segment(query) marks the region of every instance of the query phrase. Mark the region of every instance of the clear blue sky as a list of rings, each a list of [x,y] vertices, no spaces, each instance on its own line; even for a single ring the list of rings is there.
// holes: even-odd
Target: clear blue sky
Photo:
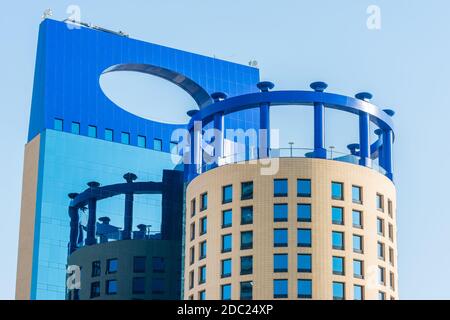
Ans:
[[[38,27],[44,8],[53,8],[55,20],[65,18],[67,5],[76,4],[81,8],[82,20],[112,29],[125,31],[135,38],[242,63],[255,59],[259,62],[262,78],[274,81],[279,89],[305,89],[311,81],[322,80],[329,83],[331,91],[350,95],[366,89],[374,94],[374,103],[395,109],[397,113],[395,118],[397,138],[395,148],[396,182],[398,189],[398,235],[400,296],[404,299],[437,298],[450,298],[450,250],[450,212],[447,207],[449,172],[446,163],[450,157],[448,142],[450,109],[450,51],[448,15],[450,11],[450,2],[443,0],[392,0],[264,1],[173,0],[165,1],[16,1],[2,2],[0,60],[3,64],[0,80],[1,113],[0,120],[2,182],[0,188],[2,219],[0,225],[0,298],[13,298],[14,294],[23,157],[31,98]],[[381,8],[381,31],[368,30],[366,26],[366,9],[373,3]]]

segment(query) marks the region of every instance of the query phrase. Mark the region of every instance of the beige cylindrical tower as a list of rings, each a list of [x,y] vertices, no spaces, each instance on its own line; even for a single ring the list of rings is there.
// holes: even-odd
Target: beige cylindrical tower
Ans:
[[[396,231],[396,193],[394,184],[382,174],[370,168],[338,161],[304,158],[278,158],[270,161],[278,161],[279,170],[274,175],[265,175],[262,164],[242,163],[225,165],[206,172],[195,178],[187,187],[186,202],[185,276],[184,299],[275,299],[398,299]]]

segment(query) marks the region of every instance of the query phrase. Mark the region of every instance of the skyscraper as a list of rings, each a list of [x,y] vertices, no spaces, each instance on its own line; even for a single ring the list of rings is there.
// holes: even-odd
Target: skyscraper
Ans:
[[[258,69],[203,56],[137,40],[96,27],[87,27],[73,22],[62,22],[46,19],[40,24],[28,140],[25,149],[25,156],[16,293],[17,299],[64,299],[70,222],[67,212],[69,202],[68,193],[81,192],[90,180],[105,185],[117,183],[125,173],[131,172],[137,175],[141,181],[161,181],[165,169],[175,170],[178,164],[173,162],[172,147],[178,141],[170,141],[173,130],[186,127],[144,119],[130,113],[116,105],[106,97],[99,85],[99,76],[105,72],[132,71],[158,76],[177,85],[191,95],[198,105],[191,109],[204,107],[211,101],[210,94],[216,91],[227,91],[231,96],[255,91],[254,83],[260,79]],[[158,195],[147,195],[135,200],[134,208],[134,228],[139,224],[152,225],[154,231],[160,230],[161,218],[161,206]],[[109,216],[112,224],[121,225],[123,220],[123,200],[119,198],[103,202],[97,209],[98,217]],[[242,127],[250,126],[249,113],[230,117],[226,120]],[[81,211],[80,222],[86,226],[87,212]]]

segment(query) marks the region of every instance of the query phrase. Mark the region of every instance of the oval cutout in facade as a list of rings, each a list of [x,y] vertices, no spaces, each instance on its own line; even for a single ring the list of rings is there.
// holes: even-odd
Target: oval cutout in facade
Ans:
[[[100,77],[100,86],[106,96],[118,106],[125,110],[143,118],[159,122],[174,124],[185,124],[190,120],[186,112],[192,109],[198,108],[196,102],[186,91],[174,84],[157,76],[133,71],[116,71],[104,73]]]

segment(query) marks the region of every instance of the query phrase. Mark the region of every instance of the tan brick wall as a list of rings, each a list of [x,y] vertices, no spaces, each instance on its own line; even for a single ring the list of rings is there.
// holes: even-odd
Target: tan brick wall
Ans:
[[[16,300],[29,300],[31,291],[32,263],[33,254],[34,236],[35,219],[38,171],[40,144],[40,134],[25,146],[25,155],[23,175],[22,195],[19,240],[18,258],[16,282]]]
[[[396,229],[395,215],[396,201],[395,186],[391,181],[377,171],[353,164],[319,159],[293,158],[281,158],[280,169],[276,175],[260,175],[261,164],[233,164],[220,167],[199,176],[188,185],[186,199],[186,219],[185,300],[192,296],[197,300],[199,291],[206,290],[206,299],[220,299],[221,284],[232,284],[232,299],[239,299],[240,281],[253,281],[253,299],[273,299],[273,279],[289,279],[289,299],[297,299],[297,279],[312,279],[313,289],[313,299],[332,299],[332,282],[337,281],[346,283],[345,299],[353,299],[353,284],[363,285],[365,289],[364,299],[378,299],[378,291],[386,292],[386,299],[398,298],[397,270]],[[289,228],[289,248],[273,248],[273,228]],[[273,273],[273,253],[289,253],[289,273]],[[273,180],[277,178],[288,178],[289,194],[287,198],[273,198]],[[274,222],[273,215],[273,203],[289,203],[289,222]],[[312,253],[312,273],[297,273],[297,253]],[[297,228],[308,228],[312,229],[312,248],[297,248]],[[297,203],[312,203],[312,223],[297,222]],[[297,198],[297,179],[312,179],[312,198]],[[332,250],[331,235],[333,230],[345,232],[345,251]],[[240,256],[253,255],[253,275],[240,276]],[[240,251],[240,231],[253,230],[253,249]],[[332,275],[332,255],[345,257],[345,276]],[[254,211],[253,225],[240,226],[241,207],[253,205]],[[252,200],[240,201],[241,182],[254,181],[254,196]],[[344,182],[344,201],[331,200],[331,181]],[[331,206],[344,207],[344,225],[332,225]],[[229,233],[233,234],[233,249],[231,253],[221,253],[221,235]],[[221,259],[232,258],[232,278],[221,279]],[[353,278],[353,259],[364,260],[365,279]],[[233,210],[233,227],[225,229],[221,229],[222,211],[230,208]],[[362,235],[364,239],[364,254],[353,253],[352,234]],[[222,206],[222,186],[233,184],[233,202]],[[352,222],[352,209],[363,211],[363,229],[354,228]],[[353,204],[352,199],[352,185],[362,186],[363,204]],[[207,268],[207,280],[205,284],[198,285],[198,268],[206,264]],[[208,216],[208,233],[199,237],[199,221],[203,216]],[[386,269],[386,285],[379,285],[377,279],[377,269],[379,265]],[[199,213],[200,195],[208,191],[208,209]],[[199,243],[207,239],[207,258],[199,261]],[[386,262],[377,258],[377,241],[385,244]],[[385,237],[377,234],[377,216],[385,219]],[[376,209],[376,193],[384,195],[384,213]],[[395,274],[395,291],[389,287],[389,271]],[[190,226],[193,221],[196,225],[196,238],[190,241]],[[195,247],[195,263],[190,266],[189,255],[190,247]],[[195,197],[197,205],[196,215],[191,218],[191,201]],[[388,262],[389,248],[393,248],[395,257],[394,266]],[[392,224],[394,229],[394,241],[388,239],[388,223]],[[194,270],[194,288],[189,290],[189,272]],[[388,199],[392,200],[393,219],[387,213]]]

